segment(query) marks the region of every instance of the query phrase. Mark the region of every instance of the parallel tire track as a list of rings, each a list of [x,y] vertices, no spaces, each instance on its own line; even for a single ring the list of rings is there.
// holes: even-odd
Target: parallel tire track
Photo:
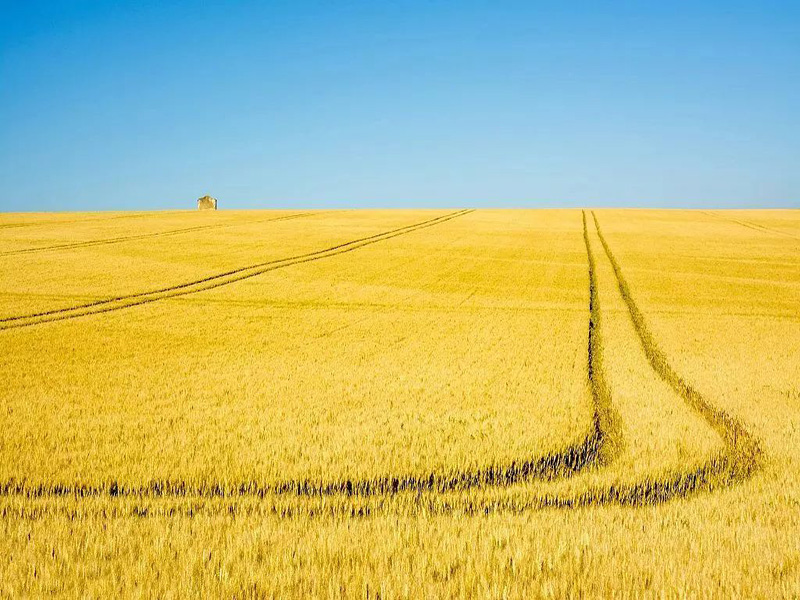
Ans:
[[[644,317],[633,298],[628,284],[622,273],[620,266],[601,231],[597,217],[594,212],[592,214],[598,236],[614,271],[620,292],[628,309],[630,317],[652,369],[681,397],[688,406],[705,420],[722,438],[726,447],[730,471],[727,475],[732,479],[748,478],[759,465],[763,454],[758,442],[739,421],[704,398],[701,393],[683,379],[670,364],[666,356],[657,344],[645,321]]]
[[[628,283],[600,228],[596,215],[592,212],[596,231],[612,268],[632,323],[653,371],[672,388],[691,409],[708,423],[723,439],[724,449],[693,469],[685,471],[674,471],[655,478],[648,478],[638,482],[614,484],[607,486],[594,486],[580,493],[570,495],[548,494],[533,495],[521,502],[513,499],[474,501],[467,499],[458,503],[429,500],[425,509],[429,514],[449,514],[458,511],[468,514],[519,513],[532,510],[563,509],[609,506],[641,507],[660,504],[678,498],[684,498],[700,492],[711,492],[740,483],[751,477],[761,468],[764,457],[759,441],[736,419],[711,403],[677,373],[657,344],[632,296]],[[372,507],[361,507],[363,511],[351,511],[355,517],[369,516]],[[584,212],[584,230],[587,249],[590,248]],[[283,517],[280,506],[273,513]],[[321,516],[326,510],[318,510]]]
[[[320,213],[296,213],[283,216],[244,222],[230,222],[209,224],[158,232],[92,240],[51,245],[0,252],[0,256],[6,256],[82,248],[155,238],[168,237],[204,230],[281,221],[307,217]]]
[[[603,368],[600,329],[600,313],[594,260],[588,240],[584,215],[584,236],[587,250],[589,293],[589,317],[587,341],[587,377],[593,405],[592,423],[582,440],[561,450],[503,465],[489,465],[473,470],[432,473],[423,475],[393,474],[367,479],[348,479],[324,482],[305,479],[271,483],[252,481],[235,484],[205,483],[194,485],[181,481],[157,480],[142,486],[131,486],[113,481],[98,485],[27,484],[24,480],[8,480],[0,485],[0,496],[35,498],[62,497],[89,498],[102,496],[144,498],[212,498],[281,496],[314,497],[342,496],[346,497],[391,496],[405,492],[434,493],[458,492],[487,487],[504,487],[532,480],[551,480],[571,476],[590,468],[602,467],[613,461],[623,444],[618,417],[611,404],[611,399]],[[444,217],[454,218],[469,211],[461,211]]]
[[[795,235],[789,232],[784,231],[761,225],[747,221],[741,221],[737,219],[722,216],[712,212],[706,211],[702,211],[703,213],[724,221],[728,221],[761,233],[777,234],[789,237],[795,239],[800,239]]]
[[[450,514],[457,512],[473,515],[496,513],[521,513],[533,510],[559,509],[564,510],[608,506],[640,507],[656,505],[702,492],[713,492],[745,481],[761,469],[765,457],[759,441],[741,422],[711,403],[677,373],[657,344],[632,296],[629,286],[616,259],[602,233],[596,215],[592,212],[596,230],[607,257],[613,268],[620,292],[628,309],[629,316],[651,367],[695,413],[702,417],[722,438],[725,449],[691,470],[670,472],[655,478],[649,478],[636,482],[591,487],[581,493],[561,495],[557,494],[534,494],[521,501],[513,499],[477,500],[466,498],[456,502],[428,499],[423,508],[426,514]],[[265,512],[279,517],[308,516],[327,516],[336,511],[337,507],[282,507],[274,505]],[[343,508],[338,516],[365,517],[381,511],[384,507],[356,506]],[[591,253],[584,212],[584,237],[590,257]]]
[[[493,467],[449,477],[433,474],[426,478],[381,478],[370,483],[349,481],[318,485],[307,482],[291,482],[266,487],[245,483],[234,489],[215,483],[190,488],[183,482],[153,482],[148,486],[129,489],[114,482],[100,486],[27,486],[24,481],[7,480],[0,488],[0,496],[33,498],[113,496],[144,500],[149,497],[196,498],[263,497],[276,492],[309,498],[339,495],[350,504],[334,502],[308,505],[280,505],[276,503],[205,505],[196,503],[179,506],[146,507],[114,506],[100,510],[104,516],[193,516],[207,510],[232,515],[270,515],[282,518],[305,517],[345,517],[360,518],[391,510],[391,498],[401,491],[412,490],[420,492],[416,503],[405,509],[430,514],[463,514],[520,513],[532,510],[558,509],[567,510],[589,507],[615,506],[636,507],[655,505],[701,492],[709,492],[742,482],[760,470],[764,455],[757,439],[736,419],[713,405],[679,376],[656,343],[635,302],[619,265],[601,231],[596,216],[592,213],[597,233],[612,267],[629,315],[652,369],[700,416],[722,437],[724,449],[696,467],[634,482],[591,487],[576,494],[530,494],[522,498],[474,499],[468,494],[453,500],[437,497],[436,493],[518,483],[542,473],[539,460],[503,468]],[[602,466],[609,463],[623,445],[603,370],[601,340],[601,323],[596,282],[596,271],[584,212],[583,227],[589,265],[590,297],[590,317],[588,343],[588,372],[595,409],[593,430],[576,450],[567,449],[560,459],[544,459],[547,464],[559,464],[567,468],[553,476],[575,474],[589,466]],[[55,511],[74,516],[81,511],[70,506],[3,506],[1,516],[36,519]],[[354,497],[369,496],[380,493],[387,495],[373,503],[352,503]],[[590,458],[584,464],[572,458],[578,455]],[[422,491],[435,493],[422,496]]]
[[[137,212],[130,214],[126,214],[110,216],[101,216],[82,219],[57,220],[45,221],[36,221],[13,223],[0,223],[0,229],[25,227],[70,224],[77,224],[89,222],[104,221],[120,219],[137,218],[152,216],[159,216],[166,214],[185,212],[193,212],[189,210],[175,210],[173,211],[153,211]]]
[[[289,266],[331,257],[415,231],[434,226],[470,213],[471,209],[459,211],[425,221],[340,244],[321,250],[250,265],[203,278],[149,291],[117,296],[76,306],[9,317],[0,319],[0,331],[114,311],[216,288]]]

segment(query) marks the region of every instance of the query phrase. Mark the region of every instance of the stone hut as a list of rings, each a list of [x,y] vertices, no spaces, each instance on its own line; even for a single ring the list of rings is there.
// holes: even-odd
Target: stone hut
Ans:
[[[202,197],[197,200],[197,206],[198,210],[217,210],[217,199],[207,195]]]

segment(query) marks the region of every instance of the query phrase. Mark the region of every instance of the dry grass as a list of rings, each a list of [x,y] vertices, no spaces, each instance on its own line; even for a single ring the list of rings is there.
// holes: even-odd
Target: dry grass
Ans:
[[[0,221],[0,325],[2,410],[0,414],[0,593],[23,594],[268,597],[321,595],[354,597],[441,596],[688,595],[790,597],[800,594],[800,321],[800,221],[796,211],[450,211],[215,212],[3,216]]]

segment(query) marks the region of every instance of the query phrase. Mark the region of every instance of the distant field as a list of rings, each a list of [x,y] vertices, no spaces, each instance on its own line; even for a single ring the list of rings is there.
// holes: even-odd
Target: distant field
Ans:
[[[455,210],[235,211],[0,215],[0,594],[207,596],[490,597],[649,595],[800,597],[800,211],[562,210]]]

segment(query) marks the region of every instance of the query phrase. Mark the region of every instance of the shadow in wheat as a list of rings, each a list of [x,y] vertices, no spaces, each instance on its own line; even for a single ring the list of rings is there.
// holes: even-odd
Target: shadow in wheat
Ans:
[[[33,498],[64,497],[87,498],[107,496],[125,498],[217,498],[293,496],[300,497],[326,497],[337,496],[345,498],[400,494],[405,492],[432,493],[458,492],[481,488],[509,486],[533,480],[553,480],[571,476],[588,469],[605,466],[612,461],[624,444],[618,416],[611,405],[610,393],[604,374],[600,329],[600,313],[594,259],[586,238],[588,266],[589,310],[587,345],[587,376],[593,408],[592,420],[586,433],[580,441],[559,450],[505,464],[488,465],[478,469],[420,474],[390,474],[374,478],[319,481],[304,479],[272,483],[248,481],[231,484],[213,482],[193,484],[182,481],[158,480],[143,486],[133,486],[114,481],[99,485],[30,484],[20,480],[9,480],[0,485],[0,495]],[[588,234],[584,225],[584,238]],[[462,215],[463,211],[449,217]]]

